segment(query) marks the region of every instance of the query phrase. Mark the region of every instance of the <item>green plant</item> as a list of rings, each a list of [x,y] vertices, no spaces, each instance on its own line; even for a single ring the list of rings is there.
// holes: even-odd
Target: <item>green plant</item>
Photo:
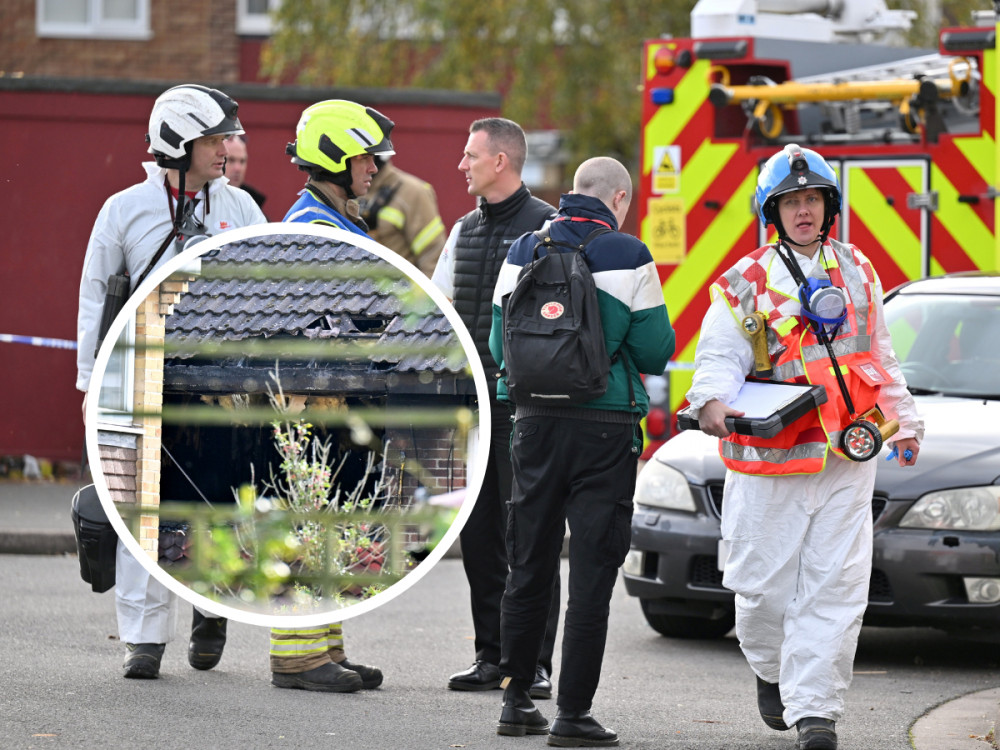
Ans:
[[[316,603],[325,600],[340,602],[347,596],[359,599],[372,597],[387,586],[372,577],[382,576],[391,531],[377,516],[386,512],[387,488],[384,465],[373,485],[370,480],[376,474],[376,454],[368,450],[363,476],[351,488],[338,481],[347,457],[334,464],[330,439],[318,437],[312,424],[289,417],[288,404],[276,372],[270,373],[278,392],[269,389],[270,403],[282,418],[271,422],[273,443],[280,459],[277,468],[269,467],[269,478],[262,482],[263,493],[258,493],[255,484],[244,485],[233,492],[243,512],[243,521],[235,527],[244,558],[266,558],[266,569],[291,582],[290,592],[294,601]]]

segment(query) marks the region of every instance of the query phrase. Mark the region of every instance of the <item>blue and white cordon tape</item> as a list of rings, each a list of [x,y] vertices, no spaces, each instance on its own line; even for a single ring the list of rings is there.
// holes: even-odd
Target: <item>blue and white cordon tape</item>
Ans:
[[[0,333],[0,343],[16,343],[42,347],[65,349],[75,350],[77,347],[77,341],[53,338],[26,336]]]

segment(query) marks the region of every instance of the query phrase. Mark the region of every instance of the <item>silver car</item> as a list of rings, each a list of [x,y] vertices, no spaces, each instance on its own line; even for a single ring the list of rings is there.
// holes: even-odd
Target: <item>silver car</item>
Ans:
[[[905,469],[886,459],[888,448],[875,458],[879,466],[871,505],[874,519],[874,555],[865,625],[936,627],[971,639],[1000,640],[1000,273],[961,273],[909,282],[892,290],[885,298],[886,318],[901,367],[927,429],[917,465]],[[697,431],[685,431],[663,444],[640,472],[636,488],[631,547],[623,572],[627,593],[638,598],[647,622],[662,635],[683,638],[715,638],[725,636],[734,624],[733,593],[724,588],[719,564],[720,522],[725,470],[718,453],[718,440]]]

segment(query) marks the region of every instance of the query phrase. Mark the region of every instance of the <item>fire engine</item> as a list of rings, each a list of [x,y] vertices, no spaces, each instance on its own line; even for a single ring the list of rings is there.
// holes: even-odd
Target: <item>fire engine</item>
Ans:
[[[647,40],[643,49],[641,167],[638,195],[640,237],[652,251],[678,341],[675,359],[665,376],[646,379],[652,405],[648,419],[646,457],[672,433],[672,418],[688,391],[700,324],[710,302],[709,286],[738,259],[768,241],[751,204],[760,166],[785,144],[794,143],[817,150],[840,174],[844,207],[831,236],[858,246],[874,263],[886,291],[908,279],[956,271],[1000,268],[994,222],[995,25],[991,14],[987,25],[942,29],[937,50],[915,51],[869,43],[874,33],[897,33],[911,21],[881,7],[862,15],[867,21],[837,30],[833,21],[823,26],[824,37],[807,38],[826,0],[739,0],[725,3],[726,13],[707,13],[720,2],[701,0],[692,15],[692,38]],[[790,24],[785,14],[767,13],[766,1],[784,12],[799,1],[812,10]]]

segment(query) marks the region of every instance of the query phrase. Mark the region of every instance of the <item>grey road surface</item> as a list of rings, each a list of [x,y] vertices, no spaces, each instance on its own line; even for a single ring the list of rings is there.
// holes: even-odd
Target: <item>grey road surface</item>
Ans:
[[[210,672],[194,671],[185,662],[190,606],[182,602],[179,639],[168,646],[159,681],[124,680],[120,673],[123,645],[117,641],[112,594],[95,594],[80,580],[75,557],[0,555],[0,633],[4,633],[0,678],[0,748],[133,748],[147,750],[186,748],[390,749],[427,750],[458,748],[525,750],[545,748],[545,737],[507,738],[495,735],[501,692],[461,693],[446,689],[447,675],[472,663],[472,631],[461,561],[446,558],[415,587],[375,611],[344,623],[349,658],[382,666],[386,676],[382,689],[348,695],[320,694],[273,688],[269,683],[267,630],[233,621],[222,664]],[[619,731],[623,747],[674,750],[792,750],[795,733],[770,731],[757,717],[752,676],[733,637],[707,642],[685,642],[660,638],[644,622],[637,604],[619,583],[614,596],[604,674],[593,711],[598,718]],[[954,641],[936,630],[863,630],[845,718],[838,726],[842,750],[907,750],[911,725],[930,709],[957,696],[998,686],[998,649]],[[554,701],[538,701],[549,718],[555,713]]]

